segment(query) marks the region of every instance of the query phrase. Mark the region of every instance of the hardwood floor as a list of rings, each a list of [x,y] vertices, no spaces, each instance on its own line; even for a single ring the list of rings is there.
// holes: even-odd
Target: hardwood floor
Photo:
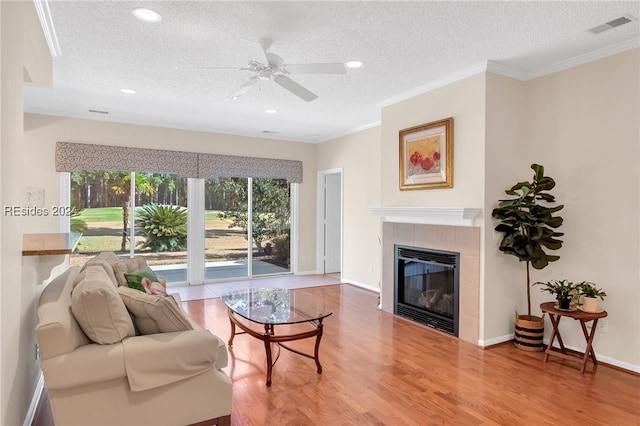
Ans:
[[[274,368],[271,388],[265,386],[265,354],[262,342],[248,336],[237,336],[231,350],[230,365],[225,369],[234,381],[232,425],[366,425],[487,424],[516,425],[572,424],[589,425],[640,425],[640,376],[601,364],[594,370],[591,363],[583,376],[575,363],[563,361],[543,362],[543,353],[524,352],[507,343],[486,350],[376,309],[379,295],[350,285],[333,285],[299,290],[323,298],[334,314],[326,319],[320,353],[323,373],[318,376],[313,361],[283,350]],[[230,328],[223,303],[218,298],[183,303],[191,316],[224,340],[228,340]],[[298,348],[312,352],[313,340],[299,342]]]
[[[334,313],[326,319],[320,351],[323,374],[317,374],[314,361],[283,350],[274,368],[271,387],[265,387],[265,356],[263,343],[247,335],[236,336],[226,371],[233,380],[233,402],[232,425],[489,425],[640,425],[640,376],[601,364],[595,370],[590,363],[583,376],[575,363],[553,360],[543,364],[543,353],[524,352],[507,343],[486,350],[377,309],[378,294],[345,284],[294,290],[309,293],[324,300]],[[219,299],[189,301],[183,304],[190,316],[224,340],[228,340],[230,329],[225,307]],[[290,345],[311,353],[314,345],[312,339]]]

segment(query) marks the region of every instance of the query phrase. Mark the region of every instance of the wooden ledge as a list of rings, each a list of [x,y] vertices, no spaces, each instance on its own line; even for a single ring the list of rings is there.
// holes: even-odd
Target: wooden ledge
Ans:
[[[23,234],[23,245],[22,256],[28,256],[59,255],[64,255],[72,253],[79,240],[82,235],[81,233],[38,233],[34,234]]]

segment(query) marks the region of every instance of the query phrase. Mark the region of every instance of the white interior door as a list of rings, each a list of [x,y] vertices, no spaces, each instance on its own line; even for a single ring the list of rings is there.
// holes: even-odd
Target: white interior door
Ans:
[[[324,273],[333,273],[341,271],[341,237],[342,233],[341,226],[341,173],[325,174],[324,192]]]

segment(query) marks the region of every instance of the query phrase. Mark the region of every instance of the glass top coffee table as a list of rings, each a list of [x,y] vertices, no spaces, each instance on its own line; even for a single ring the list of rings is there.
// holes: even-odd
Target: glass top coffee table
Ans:
[[[326,308],[322,299],[307,293],[277,288],[253,288],[223,293],[220,298],[227,307],[231,326],[231,335],[227,345],[232,346],[235,334],[248,334],[264,342],[266,354],[267,370],[266,386],[271,386],[271,377],[273,367],[278,358],[273,361],[272,343],[297,354],[315,360],[318,375],[323,372],[318,356],[320,343],[323,331],[323,319],[332,314]],[[316,337],[314,354],[310,355],[285,346],[283,342],[295,341],[312,337]],[[275,325],[292,325],[294,324],[305,324],[312,325],[311,329],[294,333],[276,334]],[[264,332],[257,331],[241,319],[246,319],[251,323],[264,325]],[[244,331],[236,333],[236,326]]]

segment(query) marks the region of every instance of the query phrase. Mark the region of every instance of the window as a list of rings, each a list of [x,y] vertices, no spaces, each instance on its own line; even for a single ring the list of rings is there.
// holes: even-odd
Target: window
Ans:
[[[188,179],[165,173],[120,172],[98,170],[85,170],[71,174],[70,193],[71,203],[79,212],[71,220],[71,229],[84,233],[71,260],[72,265],[81,265],[96,254],[103,251],[113,251],[124,257],[139,255],[145,256],[148,264],[169,283],[187,283],[188,268],[204,268],[204,274],[191,275],[206,281],[290,272],[291,186],[286,179],[244,178]],[[196,248],[201,240],[204,246],[203,259],[193,260],[187,256],[187,240],[194,239]],[[193,204],[197,210],[204,208],[204,212],[188,212],[188,197],[201,201]],[[199,284],[203,281],[196,278],[194,284]],[[205,220],[195,220],[189,225],[193,217]]]

